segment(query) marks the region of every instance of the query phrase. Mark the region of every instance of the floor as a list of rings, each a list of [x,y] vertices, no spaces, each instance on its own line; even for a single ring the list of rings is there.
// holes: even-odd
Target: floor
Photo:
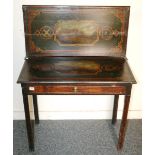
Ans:
[[[35,126],[35,152],[29,152],[25,125],[25,121],[19,120],[14,121],[14,135],[13,139],[14,151],[13,149],[14,155],[142,155],[142,120],[129,120],[125,143],[122,151],[120,152],[117,151],[116,148],[117,137],[119,129],[120,121],[118,121],[116,125],[112,126],[110,120],[44,120],[40,121],[40,124]]]

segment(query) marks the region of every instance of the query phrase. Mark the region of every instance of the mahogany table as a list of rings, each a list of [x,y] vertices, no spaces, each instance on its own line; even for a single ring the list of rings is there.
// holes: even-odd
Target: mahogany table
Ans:
[[[123,69],[120,76],[118,77],[107,76],[102,78],[101,77],[93,78],[90,76],[86,78],[74,77],[66,78],[62,76],[57,76],[57,78],[53,78],[45,76],[34,76],[30,71],[30,69],[27,61],[25,61],[24,65],[17,83],[21,83],[25,113],[26,123],[28,136],[29,144],[30,149],[33,150],[34,148],[34,133],[32,127],[30,116],[28,99],[28,95],[32,95],[33,97],[33,101],[35,118],[35,122],[39,124],[39,118],[37,100],[37,95],[53,95],[57,94],[76,95],[115,95],[114,102],[112,121],[112,125],[116,123],[118,103],[119,95],[125,95],[124,106],[121,125],[119,134],[119,138],[117,146],[118,149],[122,149],[125,136],[125,132],[127,124],[127,117],[128,111],[131,92],[132,84],[136,83],[136,82],[126,61],[123,65]]]
[[[112,124],[115,124],[117,119],[117,112],[119,95],[125,95],[124,106],[118,141],[117,149],[121,150],[123,146],[127,124],[127,117],[131,92],[132,84],[136,83],[135,79],[130,69],[126,56],[127,33],[130,7],[116,7],[74,6],[23,6],[24,16],[25,35],[26,47],[26,55],[24,64],[17,82],[21,84],[22,90],[26,121],[27,133],[30,150],[34,150],[34,131],[32,122],[30,116],[28,97],[28,95],[32,95],[33,97],[34,112],[36,125],[39,123],[39,117],[37,101],[37,95],[53,95],[57,94],[61,95],[114,95],[114,103],[112,120]]]

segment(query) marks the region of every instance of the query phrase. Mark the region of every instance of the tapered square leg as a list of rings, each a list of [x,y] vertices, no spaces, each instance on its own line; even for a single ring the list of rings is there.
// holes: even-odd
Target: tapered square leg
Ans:
[[[129,106],[130,99],[130,95],[126,95],[125,98],[124,102],[124,106],[122,118],[120,129],[118,142],[117,147],[118,150],[121,150],[123,147],[125,136],[127,125],[127,118]]]
[[[113,126],[116,122],[117,120],[117,113],[118,105],[119,95],[115,95],[114,98],[114,102],[113,111],[112,122]]]
[[[39,124],[39,119],[38,106],[37,99],[37,95],[33,95],[33,104],[34,108],[35,122],[37,124]]]
[[[28,96],[25,92],[23,87],[22,89],[23,99],[25,113],[26,125],[27,130],[27,134],[29,146],[30,151],[34,151],[34,132],[33,129],[34,131],[32,124],[30,116],[29,104],[28,100]]]

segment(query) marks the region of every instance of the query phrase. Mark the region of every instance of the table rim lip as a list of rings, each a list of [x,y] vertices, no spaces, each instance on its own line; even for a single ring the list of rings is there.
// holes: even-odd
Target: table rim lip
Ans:
[[[34,81],[17,81],[17,84],[36,84],[36,85],[40,84],[45,85],[43,84],[47,85],[46,84],[52,85],[57,84],[55,85],[61,84],[59,85],[65,84],[63,85],[68,84],[86,84],[84,85],[90,84],[88,85],[93,84],[114,84],[116,85],[123,84],[121,85],[126,84],[137,84],[137,82],[135,81],[129,81],[131,82],[126,81],[120,82],[122,81],[118,82],[120,81],[36,81],[38,82]]]

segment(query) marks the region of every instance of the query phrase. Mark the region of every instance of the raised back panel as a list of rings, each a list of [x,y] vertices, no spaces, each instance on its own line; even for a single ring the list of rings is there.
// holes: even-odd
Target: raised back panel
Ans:
[[[88,6],[90,7],[82,6],[23,6],[25,31],[26,49],[27,57],[36,56],[125,56],[126,50],[127,36],[129,16],[129,7],[125,6],[116,7]]]

